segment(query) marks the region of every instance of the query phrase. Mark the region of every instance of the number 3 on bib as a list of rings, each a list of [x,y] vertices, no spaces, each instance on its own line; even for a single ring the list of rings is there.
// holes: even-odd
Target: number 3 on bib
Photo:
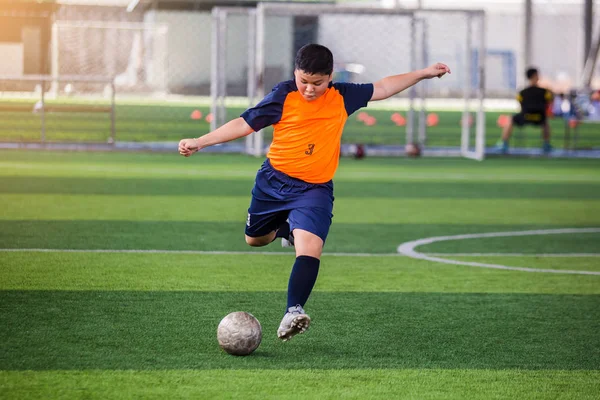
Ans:
[[[315,144],[308,144],[308,150],[305,151],[305,154],[310,156],[311,155],[313,154],[313,149],[314,151]]]

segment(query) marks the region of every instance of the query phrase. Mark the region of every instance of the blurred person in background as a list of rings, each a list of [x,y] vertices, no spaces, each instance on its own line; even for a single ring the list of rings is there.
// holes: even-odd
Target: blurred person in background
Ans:
[[[589,119],[592,120],[596,121],[600,120],[600,90],[597,90],[592,92],[590,96],[590,100]]]
[[[529,84],[525,89],[521,90],[517,96],[521,109],[519,113],[514,114],[512,118],[509,122],[503,129],[501,140],[498,144],[503,154],[507,154],[509,150],[509,142],[515,125],[519,127],[530,125],[542,127],[543,149],[544,153],[550,153],[552,149],[550,142],[550,128],[547,119],[547,111],[553,100],[553,94],[548,90],[538,86],[539,78],[539,73],[537,68],[528,68],[526,74]]]

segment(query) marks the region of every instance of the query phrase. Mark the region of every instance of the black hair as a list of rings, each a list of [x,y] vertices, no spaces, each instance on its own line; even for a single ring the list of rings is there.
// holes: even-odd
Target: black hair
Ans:
[[[300,70],[308,74],[315,75],[313,74],[331,75],[333,71],[333,54],[327,47],[317,44],[307,44],[298,50],[295,59],[295,69]]]
[[[538,74],[538,72],[537,68],[532,68],[534,67],[527,69],[526,74],[527,79],[531,79],[534,75]]]

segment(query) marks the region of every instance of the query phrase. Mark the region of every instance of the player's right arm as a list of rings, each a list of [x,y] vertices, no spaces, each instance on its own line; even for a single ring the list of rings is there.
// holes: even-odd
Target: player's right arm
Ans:
[[[181,139],[178,149],[180,154],[187,157],[202,149],[213,145],[227,142],[246,136],[254,131],[243,118],[240,117],[230,121],[217,129],[198,138]]]

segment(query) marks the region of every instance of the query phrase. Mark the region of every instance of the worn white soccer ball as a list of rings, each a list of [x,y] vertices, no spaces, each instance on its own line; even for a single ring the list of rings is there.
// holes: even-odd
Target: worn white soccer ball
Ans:
[[[219,324],[217,330],[217,337],[220,347],[226,352],[233,355],[242,356],[248,355],[255,351],[261,343],[262,335],[262,329],[258,320],[250,313],[238,311],[240,312],[233,312],[224,317]]]

